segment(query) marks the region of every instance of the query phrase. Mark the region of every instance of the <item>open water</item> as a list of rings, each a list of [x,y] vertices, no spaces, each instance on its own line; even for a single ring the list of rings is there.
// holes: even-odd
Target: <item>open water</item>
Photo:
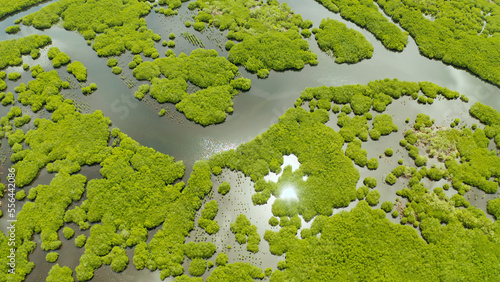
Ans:
[[[397,160],[401,158],[408,164],[411,160],[398,143],[407,127],[404,121],[408,116],[412,122],[418,113],[426,113],[436,120],[437,125],[449,125],[455,117],[472,124],[468,109],[474,102],[479,101],[500,110],[499,88],[480,79],[466,71],[421,56],[414,40],[410,37],[406,48],[400,53],[389,51],[370,33],[332,13],[313,0],[286,0],[288,5],[305,19],[311,19],[317,28],[322,19],[329,17],[346,23],[348,27],[362,32],[374,47],[373,57],[353,65],[335,64],[333,59],[319,49],[313,37],[308,40],[311,50],[318,54],[319,66],[307,66],[300,71],[272,72],[268,79],[260,79],[240,68],[242,76],[252,79],[252,88],[234,98],[234,112],[224,123],[214,126],[202,127],[188,120],[170,104],[159,105],[155,100],[140,101],[134,98],[134,94],[141,82],[137,83],[127,66],[133,57],[129,52],[118,58],[123,71],[122,75],[114,75],[106,65],[107,58],[99,58],[79,33],[67,31],[57,25],[43,32],[23,25],[17,35],[2,34],[0,40],[22,37],[31,34],[47,34],[53,39],[53,43],[74,60],[81,61],[88,69],[88,82],[95,82],[100,88],[90,96],[83,96],[79,89],[62,91],[65,96],[75,100],[83,112],[101,111],[111,119],[113,125],[142,144],[184,161],[186,168],[185,181],[190,175],[194,162],[218,152],[234,148],[262,133],[290,108],[305,87],[334,86],[349,84],[365,84],[370,81],[387,78],[411,81],[430,81],[470,97],[470,102],[435,100],[433,105],[420,105],[406,97],[393,102],[386,113],[393,115],[394,123],[399,126],[399,132],[383,137],[377,142],[365,142],[362,147],[368,150],[368,158],[379,157],[379,168],[375,171],[359,168],[361,173],[360,184],[366,176],[374,176],[379,180],[377,188],[381,193],[380,202],[396,199],[395,191],[402,188],[401,182],[393,186],[383,185],[383,180],[388,172],[397,166]],[[277,230],[266,223],[272,215],[271,210],[272,197],[267,205],[254,207],[251,200],[254,184],[240,173],[225,171],[220,178],[213,178],[215,190],[222,181],[230,181],[232,188],[228,195],[222,197],[217,193],[212,194],[219,204],[219,212],[216,218],[222,229],[214,236],[208,236],[196,227],[188,241],[213,241],[219,250],[228,252],[230,262],[247,261],[263,268],[270,267],[275,269],[278,261],[285,258],[271,255],[267,243],[262,238],[259,253],[253,254],[246,251],[246,245],[238,245],[229,229],[229,224],[234,221],[239,213],[245,213],[262,237],[266,229]],[[219,42],[225,43],[224,35],[216,31],[206,31],[201,34],[183,25],[193,14],[184,3],[177,16],[167,17],[153,12],[146,17],[148,27],[166,39],[171,31],[176,34],[174,53],[188,53],[197,48],[179,35],[188,30],[202,40],[207,48],[216,49],[222,56],[227,56],[227,52],[219,47]],[[112,272],[108,265],[96,270],[94,281],[160,281],[159,272],[137,271],[131,262],[126,270],[119,274]],[[45,261],[45,252],[38,247],[29,259],[36,262],[36,266],[26,281],[43,281],[52,265]],[[58,263],[74,268],[84,250],[74,247],[74,242],[63,239],[63,245]],[[15,20],[55,1],[48,1],[0,21],[0,31],[11,25]],[[468,193],[471,204],[485,209],[487,200],[499,195],[486,195],[481,191],[474,190]],[[18,66],[9,70],[23,73],[23,78],[16,83],[8,82],[9,90],[32,77]],[[52,176],[43,169],[38,178],[31,186],[50,183]],[[90,178],[100,177],[98,166],[82,168],[82,173]],[[3,139],[4,154],[7,158],[0,170],[4,173],[10,165],[7,141]],[[45,55],[49,48],[44,49],[41,58],[33,63],[40,64],[47,70],[52,68]],[[285,158],[285,165],[300,166],[294,155]],[[394,148],[395,154],[390,158],[382,156],[386,147]],[[327,124],[338,130],[336,119],[333,114]],[[168,48],[156,45],[162,58]],[[162,107],[168,110],[167,116],[159,117],[158,113]],[[61,77],[70,77],[64,68],[58,71]],[[76,231],[76,236],[82,233],[89,235],[87,231],[81,232],[76,226],[72,226]],[[5,230],[5,217],[0,220],[0,226]],[[356,200],[349,207],[335,211],[350,209],[356,205]],[[133,249],[127,249],[132,262]],[[0,107],[0,115],[6,115],[5,109]],[[430,187],[444,184],[428,182]],[[32,64],[31,57],[27,56],[25,62]],[[40,235],[35,235],[35,240],[40,243]],[[149,233],[150,240],[156,229]],[[40,117],[51,117],[46,114]],[[210,270],[203,277],[207,277]]]

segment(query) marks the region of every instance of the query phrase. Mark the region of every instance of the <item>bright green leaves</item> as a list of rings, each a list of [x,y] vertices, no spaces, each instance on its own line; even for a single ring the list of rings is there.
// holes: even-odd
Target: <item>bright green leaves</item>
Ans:
[[[150,93],[151,97],[155,99],[160,103],[164,103],[166,102],[175,104],[180,102],[184,97],[185,99],[188,95],[186,92],[187,88],[187,84],[185,80],[181,78],[175,78],[170,80],[166,78],[159,79],[155,78],[150,82],[152,83]]]
[[[23,61],[22,59],[22,55],[26,55],[45,46],[51,43],[52,41],[50,37],[46,35],[30,35],[25,37],[17,39],[2,41],[0,43],[0,70],[8,66],[14,66],[21,65]]]
[[[18,222],[16,230],[16,244],[20,249],[30,243],[32,236],[35,232],[41,233],[42,242],[41,246],[43,250],[57,250],[61,245],[57,232],[63,224],[63,218],[65,210],[72,202],[80,199],[84,191],[84,187],[87,180],[83,175],[70,175],[62,173],[58,173],[54,178],[49,185],[40,185],[35,187],[30,190],[30,195],[32,190],[36,190],[36,202],[27,202],[18,216]],[[29,255],[26,253],[17,258],[21,260],[23,256]]]
[[[160,77],[160,69],[158,65],[152,62],[147,61],[142,63],[135,68],[134,67],[133,73],[134,77],[138,79],[139,80],[151,80],[156,77]]]
[[[113,148],[112,152],[100,163],[102,167],[101,172],[103,178],[89,181],[87,189],[87,199],[82,205],[82,209],[87,212],[87,217],[90,222],[99,222],[103,224],[94,225],[91,229],[91,235],[86,244],[86,254],[80,259],[80,265],[76,268],[77,276],[87,279],[92,277],[94,269],[100,267],[101,263],[110,264],[112,269],[118,272],[123,270],[128,265],[128,259],[122,247],[140,245],[147,239],[147,228],[153,228],[164,222],[170,211],[167,207],[171,207],[180,195],[180,190],[183,183],[174,186],[169,185],[184,175],[184,165],[180,162],[175,162],[174,158],[160,153],[151,148],[143,147],[126,135],[116,130],[113,135],[120,139],[120,146]],[[134,262],[138,267],[144,267],[145,263],[141,263],[141,257],[149,257],[149,252],[143,247],[137,247]],[[68,211],[66,221],[85,222],[85,219],[76,208],[73,212]]]
[[[307,64],[314,65],[318,63],[316,55],[310,51],[307,41],[303,40],[299,32],[299,27],[303,21],[300,15],[293,13],[288,6],[279,4],[276,0],[263,3],[242,0],[227,2],[215,2],[203,0],[190,7],[199,9],[194,27],[198,30],[205,28],[205,22],[212,18],[215,26],[222,30],[230,29],[227,39],[241,41],[238,45],[230,44],[225,46],[229,51],[228,59],[233,63],[243,65],[248,70],[256,73],[261,78],[267,77],[271,69],[276,70],[301,69]],[[211,10],[211,14],[205,12]]]
[[[432,130],[429,128],[433,123],[429,116],[422,114],[418,115],[414,125],[416,132],[410,130],[405,133],[405,138],[401,144],[409,151],[409,156],[413,158],[418,167],[424,165],[427,160],[426,156],[419,155],[418,144],[424,144],[429,153],[428,157],[437,157],[440,161],[445,161],[447,173],[436,169],[431,169],[426,173],[429,178],[438,180],[449,174],[452,178],[452,183],[453,187],[463,194],[469,189],[468,185],[476,187],[488,193],[495,193],[498,189],[498,183],[491,181],[491,177],[500,177],[500,160],[494,151],[488,150],[489,139],[484,130],[477,128],[473,131],[469,128],[461,129],[448,129]],[[476,104],[471,107],[471,112],[475,116],[486,122],[491,122],[496,117],[495,112],[486,110],[480,112],[476,109],[482,104]],[[391,176],[390,183],[395,182]],[[456,162],[458,157],[461,162]]]
[[[450,2],[439,0],[431,5],[417,2],[404,2],[397,0],[380,0],[376,2],[384,11],[388,15],[404,29],[408,31],[415,40],[421,54],[429,58],[441,60],[445,63],[469,70],[480,77],[497,85],[500,85],[500,71],[495,62],[500,60],[500,42],[490,39],[500,28],[497,18],[500,8],[493,2],[483,1],[479,4],[459,0]]]
[[[443,225],[431,218],[423,219],[421,225],[423,240],[413,228],[394,224],[389,221],[382,210],[370,208],[366,202],[362,201],[349,212],[342,212],[329,217],[318,216],[313,223],[310,230],[313,235],[301,240],[296,237],[296,229],[282,229],[278,232],[267,231],[264,238],[269,242],[271,251],[279,253],[286,252],[286,263],[278,264],[278,267],[284,268],[283,272],[275,272],[271,279],[286,281],[290,280],[307,281],[328,281],[333,276],[342,280],[371,278],[378,277],[388,279],[435,279],[435,277],[481,277],[487,280],[500,272],[497,267],[500,262],[496,254],[499,249],[498,245],[490,240],[482,231],[468,230],[455,223]],[[443,262],[447,262],[454,267],[436,268],[431,265],[442,265]],[[476,260],[486,262],[477,267]],[[419,271],[410,270],[418,264]],[[456,253],[461,254],[458,259]]]
[[[120,147],[114,149],[111,155],[101,162],[103,179],[94,179],[88,183],[88,199],[85,205],[89,221],[119,222],[120,229],[129,229],[141,222],[146,228],[152,228],[160,224],[164,219],[165,211],[159,213],[158,208],[172,200],[167,194],[168,188],[165,184],[170,184],[184,174],[184,167],[182,162],[175,163],[173,158],[155,151],[150,148],[136,146],[135,151],[133,148],[127,149]],[[122,142],[127,142],[128,137],[122,134]],[[123,202],[112,200],[117,198],[123,199]],[[114,189],[106,189],[107,186]],[[142,189],[137,190],[140,186]]]
[[[490,200],[488,203],[487,207],[488,213],[492,214],[497,220],[500,219],[500,198],[496,198],[498,199]]]
[[[251,265],[250,263],[237,262],[215,268],[208,278],[207,277],[207,282],[230,281],[252,281],[256,279],[262,279],[265,277],[263,272],[259,267]]]
[[[229,86],[221,86],[219,87],[210,87],[197,92],[188,96],[177,104],[176,105],[177,110],[185,114],[187,118],[205,126],[212,124],[220,123],[225,120],[227,113],[233,113],[233,107],[232,97],[238,93],[235,90]]]
[[[247,246],[247,250],[250,252],[257,253],[259,249],[259,244],[261,239],[259,234],[257,232],[257,228],[254,224],[253,226],[244,214],[240,214],[234,223],[231,223],[230,228],[235,235],[236,240],[239,244],[243,244],[248,242]]]
[[[47,54],[49,59],[52,60],[53,66],[55,68],[57,68],[61,66],[61,65],[65,65],[69,63],[71,61],[70,57],[66,54],[60,51],[59,48],[55,47],[51,47],[49,50],[48,54]],[[81,76],[80,73],[79,76]]]
[[[37,120],[35,123],[38,129],[29,131],[26,135],[26,142],[30,147],[30,149],[25,150],[24,157],[19,161],[15,165],[19,172],[16,178],[16,184],[21,187],[31,183],[38,173],[38,171],[48,163],[67,158],[80,166],[85,164],[90,165],[101,161],[105,153],[105,149],[109,133],[109,119],[105,118],[100,111],[86,115],[75,113],[73,107],[73,114],[66,116],[55,122],[48,120]],[[60,107],[54,113],[55,116],[61,108]]]
[[[280,71],[290,69],[294,69],[298,70],[303,68],[306,64],[316,65],[318,63],[315,54],[308,50],[308,45],[296,31],[281,32],[273,31],[266,32],[257,36],[245,36],[242,42],[232,47],[229,52],[228,58],[231,62],[245,66],[249,71],[256,72],[263,70],[267,70],[271,69]]]
[[[177,57],[173,55],[166,58],[157,59],[153,62],[144,62],[138,65],[133,71],[134,76],[140,80],[151,80],[151,86],[150,95],[160,103],[174,103],[179,111],[184,113],[188,119],[192,120],[204,126],[223,122],[228,114],[233,112],[233,105],[232,98],[241,90],[245,91],[250,89],[251,83],[249,79],[243,78],[235,79],[239,69],[223,57],[218,56],[215,50],[196,49],[189,56],[182,54]],[[188,82],[203,89],[191,94],[186,93]],[[136,93],[137,99],[143,99],[145,92]],[[162,73],[166,78],[159,78]]]
[[[330,19],[323,19],[321,23],[318,31],[316,34],[316,39],[320,48],[324,51],[328,51],[332,53],[335,58],[335,63],[356,63],[364,59],[371,58],[373,53],[373,47],[367,39],[363,35],[363,34],[355,30],[347,28],[346,24]]]
[[[334,207],[346,206],[356,198],[355,191],[356,184],[359,178],[359,172],[355,169],[351,160],[345,156],[342,147],[344,141],[340,134],[324,124],[328,119],[328,113],[323,109],[310,113],[300,108],[292,108],[287,111],[285,115],[280,118],[280,122],[272,127],[258,138],[231,151],[213,156],[210,161],[212,167],[227,167],[241,171],[256,183],[268,173],[271,164],[283,162],[282,156],[290,154],[297,156],[301,164],[300,168],[282,180],[284,186],[287,181],[292,181],[295,185],[301,215],[308,221],[317,214],[331,215]],[[281,185],[271,185],[268,191],[265,187],[257,193],[268,193],[280,196]],[[306,181],[302,180],[304,175],[308,176]]]
[[[39,72],[36,67],[32,68],[32,73],[35,74],[36,72],[36,80],[32,80],[28,82],[28,86],[26,90],[19,93],[19,97],[18,100],[24,105],[31,105],[32,110],[36,112],[43,108],[44,105],[49,103],[49,98],[51,102],[52,101],[60,101],[59,91],[63,83],[59,76],[55,70],[48,72],[43,72],[43,69]],[[52,106],[49,110],[51,111],[55,110],[55,106]],[[54,105],[59,103],[54,102]]]
[[[362,149],[361,148],[361,142],[358,138],[352,142],[349,143],[346,150],[346,155],[354,161],[357,166],[364,167],[367,163],[368,162],[367,155],[367,151]]]
[[[48,276],[46,280],[48,282],[74,282],[74,280],[72,276],[73,272],[69,267],[65,266],[61,267],[59,264],[55,264],[50,270]]]
[[[217,221],[213,221],[218,211],[218,206],[216,201],[212,199],[212,201],[206,203],[201,213],[201,217],[198,218],[198,225],[202,228],[209,234],[214,234],[218,232],[219,228]]]
[[[108,0],[89,2],[77,0],[66,0],[51,4],[37,12],[28,15],[22,18],[23,25],[32,25],[36,28],[41,29],[49,28],[63,18],[63,27],[68,30],[76,30],[83,35],[86,40],[95,40],[93,48],[99,56],[110,56],[119,55],[126,50],[130,51],[134,54],[143,53],[147,56],[159,56],[154,44],[155,33],[151,30],[147,29],[146,24],[142,17],[146,16],[150,11],[150,7],[147,3],[134,0],[125,2],[113,0]]]
[[[401,31],[399,27],[389,21],[379,10],[372,0],[366,1],[359,1],[357,0],[346,2],[339,0],[316,0],[321,4],[336,14],[340,11],[340,15],[344,18],[355,23],[359,26],[365,28],[369,31],[374,34],[377,39],[380,40],[385,47],[391,50],[398,51],[402,51],[408,42],[407,33]]]
[[[220,86],[229,84],[235,77],[238,71],[238,68],[223,57],[218,56],[218,53],[214,50],[196,49],[188,56],[182,54],[177,57],[171,56],[164,58],[158,59],[154,62],[165,77],[170,79],[181,78],[192,83],[197,86],[202,88],[206,88],[210,86]],[[136,71],[134,69],[134,76]]]
[[[381,114],[383,115],[378,115],[374,117],[373,124],[373,128],[374,129],[370,130],[370,135],[372,139],[376,140],[379,138],[374,138],[372,134],[377,135],[377,134],[382,135],[387,135],[393,132],[397,132],[398,131],[398,127],[394,125],[392,120],[392,116],[391,116],[387,114]]]
[[[69,73],[73,74],[78,81],[82,82],[86,81],[87,77],[87,70],[84,65],[80,62],[78,61],[76,61],[68,65],[67,69],[68,73]]]

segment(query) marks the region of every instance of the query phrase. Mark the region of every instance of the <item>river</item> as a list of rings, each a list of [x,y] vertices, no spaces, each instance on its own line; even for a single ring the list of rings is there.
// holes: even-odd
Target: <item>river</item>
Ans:
[[[184,161],[187,179],[196,160],[207,158],[214,153],[234,148],[262,133],[290,108],[305,87],[334,86],[349,84],[364,84],[373,80],[388,78],[412,81],[430,81],[470,97],[470,102],[436,100],[433,105],[420,105],[406,97],[393,102],[386,112],[393,115],[395,124],[399,126],[399,132],[381,138],[381,142],[365,142],[362,147],[368,150],[368,158],[377,157],[380,165],[378,170],[359,169],[361,173],[360,183],[365,176],[376,176],[379,183],[378,188],[382,195],[380,201],[395,200],[395,193],[401,186],[389,186],[381,183],[387,172],[397,166],[397,160],[403,158],[406,164],[411,163],[407,153],[398,144],[406,127],[404,120],[408,117],[413,120],[421,112],[431,115],[439,124],[448,125],[456,117],[466,121],[472,121],[468,113],[469,106],[478,101],[500,110],[499,88],[480,79],[466,71],[421,56],[414,40],[410,37],[406,48],[400,53],[389,51],[370,33],[332,13],[313,0],[289,0],[285,2],[305,19],[311,19],[317,28],[322,19],[328,17],[344,22],[348,27],[362,32],[374,47],[373,57],[353,65],[335,64],[333,59],[319,49],[313,37],[307,40],[312,51],[318,54],[319,65],[313,67],[307,66],[299,71],[271,72],[268,79],[260,79],[240,68],[242,76],[252,79],[252,88],[234,98],[234,113],[222,124],[203,127],[188,120],[169,103],[162,106],[170,112],[167,116],[158,117],[160,105],[153,100],[140,101],[134,98],[134,94],[141,82],[129,89],[126,84],[127,80],[135,81],[127,66],[132,57],[129,52],[119,57],[119,65],[123,70],[122,75],[114,75],[106,64],[107,58],[99,58],[79,33],[67,31],[57,25],[43,32],[23,25],[17,35],[2,34],[1,40],[22,37],[31,34],[46,34],[52,37],[53,43],[74,60],[81,61],[88,69],[88,83],[93,82],[100,88],[92,94],[85,97],[79,90],[64,90],[62,95],[75,100],[85,113],[100,110],[111,119],[113,125],[142,144]],[[227,244],[233,247],[228,253],[231,262],[244,259],[258,266],[276,268],[276,263],[284,258],[270,255],[267,242],[262,239],[259,254],[246,253],[246,245],[238,246],[229,230],[229,224],[243,211],[256,226],[262,238],[265,229],[271,229],[267,223],[271,213],[270,205],[254,207],[251,200],[253,186],[249,179],[233,172],[226,171],[220,179],[214,177],[215,189],[224,180],[232,182],[231,192],[223,198],[216,192],[213,197],[219,202],[219,213],[216,218],[222,228],[216,236],[206,236],[197,228],[189,240],[212,240],[221,251]],[[146,17],[148,27],[166,39],[171,31],[176,34],[174,53],[184,52],[188,54],[196,48],[180,36],[181,32],[190,31],[203,41],[207,48],[215,48],[222,56],[227,56],[227,51],[219,49],[216,43],[209,40],[207,35],[216,36],[217,32],[205,32],[201,34],[185,27],[179,17],[187,18],[194,14],[184,3],[177,16],[168,17],[152,12]],[[113,273],[108,265],[96,270],[94,281],[160,281],[158,272],[137,271],[131,262],[126,270],[119,274]],[[75,248],[73,242],[64,239],[60,231],[63,244],[58,262],[74,269],[83,250]],[[26,281],[42,281],[51,267],[45,260],[45,253],[38,247],[30,257],[37,265]],[[15,20],[53,2],[49,1],[0,21],[0,31],[13,24]],[[50,70],[51,63],[44,56],[49,49],[42,50],[42,58],[34,61],[28,56],[24,56],[25,62],[39,64]],[[484,197],[482,191],[472,191],[478,195],[471,203],[484,209],[488,198],[499,196],[488,195]],[[31,186],[49,183],[52,175],[43,170],[39,177]],[[85,167],[81,173],[90,177],[99,177],[98,167]],[[396,150],[393,158],[379,157],[388,146]],[[17,83],[8,82],[9,89],[31,78],[27,72]],[[156,46],[162,58],[167,49],[158,42]],[[332,120],[327,124],[337,129],[335,116],[331,114]],[[288,157],[286,164],[299,165],[293,157]],[[59,70],[61,77],[69,76],[65,70]],[[83,233],[76,226],[70,225],[77,231],[75,236]],[[2,168],[4,172],[11,164],[7,161]],[[8,70],[23,72],[19,66]],[[5,138],[1,148],[8,148]],[[131,259],[134,250],[127,249]],[[5,230],[4,216],[0,225]],[[40,235],[35,235],[35,240],[40,243]],[[6,111],[2,106],[0,114],[5,115]],[[356,205],[354,201],[347,209]]]

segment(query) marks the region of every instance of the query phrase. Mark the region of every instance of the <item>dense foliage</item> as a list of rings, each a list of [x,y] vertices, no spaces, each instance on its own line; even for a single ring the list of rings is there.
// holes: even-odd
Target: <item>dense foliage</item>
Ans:
[[[270,70],[302,69],[307,64],[314,65],[318,63],[316,55],[310,51],[307,42],[303,40],[299,32],[299,27],[303,21],[301,16],[295,13],[285,4],[281,5],[276,1],[269,1],[265,3],[247,0],[227,1],[220,1],[198,0],[190,8],[199,10],[194,27],[201,31],[205,27],[205,23],[213,25],[223,31],[229,29],[227,39],[241,41],[230,48],[228,58],[232,63],[244,65],[247,70],[257,73],[259,77],[263,78],[268,76]]]
[[[52,60],[53,66],[55,68],[57,68],[61,66],[61,65],[65,65],[69,63],[71,60],[69,56],[63,52],[60,51],[58,47],[51,47],[49,50],[48,54],[47,54],[49,59]]]
[[[201,213],[201,215],[198,219],[198,225],[202,228],[209,234],[214,234],[218,232],[219,228],[218,222],[213,220],[217,214],[218,210],[218,206],[216,201],[212,199],[212,201],[206,203]]]
[[[340,213],[328,218],[321,216],[315,219],[311,227],[311,235],[301,240],[296,237],[297,229],[293,227],[283,228],[278,232],[267,231],[264,237],[269,243],[272,252],[279,254],[286,252],[286,261],[283,272],[277,271],[272,274],[271,281],[287,281],[291,280],[310,281],[326,281],[333,277],[337,277],[342,280],[378,278],[384,280],[403,279],[432,280],[438,277],[445,279],[459,279],[465,277],[473,277],[488,280],[499,275],[500,258],[498,254],[500,245],[489,240],[488,236],[478,230],[468,230],[454,223],[442,226],[433,218],[424,219],[421,225],[422,235],[428,242],[419,237],[418,233],[412,228],[391,223],[381,210],[373,210],[362,200],[352,211]],[[478,266],[475,261],[483,261]],[[320,233],[319,237],[313,236]]]
[[[244,214],[237,215],[236,221],[230,224],[231,231],[235,234],[236,241],[240,244],[248,243],[247,245],[247,249],[249,252],[256,253],[259,251],[259,245],[261,238],[257,232],[257,228],[254,224],[253,226]]]
[[[50,37],[46,35],[31,35],[24,37],[10,40],[0,41],[0,70],[8,66],[14,66],[21,65],[23,61],[21,56],[23,55],[31,54],[33,58],[37,58],[39,49],[51,43],[52,41]]]
[[[260,268],[256,266],[251,265],[250,263],[236,262],[237,263],[226,264],[228,265],[219,266],[215,268],[207,279],[207,282],[230,281],[253,281],[256,279],[264,279],[264,274]]]
[[[128,1],[114,0],[88,1],[74,0],[61,0],[45,7],[34,13],[28,15],[22,18],[23,25],[31,25],[39,29],[46,29],[57,23],[61,18],[63,21],[62,26],[68,30],[76,30],[87,40],[94,40],[93,48],[99,56],[112,56],[119,55],[128,50],[134,54],[143,53],[147,56],[159,57],[154,44],[157,36],[152,30],[147,29],[146,23],[143,17],[149,14],[150,10],[150,5],[144,1],[132,0]]]
[[[44,1],[45,0],[21,0],[15,1],[5,0],[1,0],[0,3],[0,20],[8,15],[9,15],[22,10],[29,7],[37,4]]]
[[[196,49],[188,56],[182,53],[178,56],[173,55],[157,59],[153,62],[141,62],[133,71],[134,76],[140,80],[151,80],[150,96],[160,103],[175,103],[178,111],[184,113],[188,119],[204,126],[223,122],[228,114],[233,112],[233,104],[232,99],[240,90],[245,91],[251,88],[251,80],[244,78],[236,78],[239,69],[223,57],[219,56],[215,50]],[[186,93],[189,82],[203,89],[191,94]],[[137,99],[142,99],[146,93],[145,89],[136,94]],[[166,78],[160,78],[161,74]]]
[[[467,69],[481,78],[500,86],[500,70],[495,62],[500,61],[500,42],[496,35],[500,30],[500,22],[498,18],[500,11],[498,4],[491,1],[481,0],[472,2],[460,0],[446,1],[440,0],[430,3],[413,1],[385,0],[376,1],[385,12],[414,38],[421,53],[428,58],[441,60],[445,63]]]
[[[351,21],[373,33],[378,40],[380,40],[385,47],[391,50],[402,51],[407,43],[407,33],[401,31],[399,27],[392,23],[380,12],[378,7],[372,0],[364,1],[354,0],[349,2],[340,0],[315,0],[334,13],[339,13],[345,19]]]
[[[499,184],[491,179],[500,177],[500,159],[497,155],[496,151],[488,149],[489,140],[496,136],[495,129],[498,125],[493,121],[495,117],[500,116],[496,111],[490,111],[481,104],[477,103],[471,107],[471,114],[483,122],[487,124],[485,130],[478,128],[474,130],[470,128],[456,129],[454,128],[438,130],[431,128],[433,124],[428,115],[418,115],[414,125],[414,131],[408,130],[405,134],[405,138],[401,143],[408,151],[410,157],[414,159],[417,166],[421,166],[425,164],[428,158],[436,157],[441,161],[445,163],[446,169],[445,171],[434,169],[429,170],[426,174],[431,179],[436,181],[449,175],[452,180],[452,186],[462,194],[469,190],[469,185],[476,187],[488,193],[495,193],[498,189]],[[417,146],[424,145],[429,155],[420,155]],[[483,108],[480,115],[478,109]],[[485,117],[493,117],[491,120]],[[396,173],[398,177],[402,173]]]
[[[280,121],[256,139],[233,150],[211,157],[210,162],[212,167],[227,167],[241,171],[255,182],[261,179],[271,170],[276,171],[283,162],[283,155],[293,154],[297,156],[301,165],[299,169],[295,171],[278,185],[269,185],[256,195],[267,195],[262,203],[267,202],[267,198],[272,194],[278,197],[281,193],[281,189],[286,185],[293,185],[297,193],[299,209],[296,208],[297,202],[286,202],[283,207],[284,215],[292,216],[298,213],[308,220],[318,214],[331,215],[334,207],[347,206],[351,200],[356,199],[355,187],[360,175],[342,150],[343,138],[331,128],[323,124],[328,120],[328,113],[324,110],[318,110],[312,113],[307,112],[300,107],[289,109]],[[307,180],[303,180],[304,175],[308,176]]]
[[[359,32],[355,30],[347,28],[345,24],[332,19],[323,19],[315,36],[319,46],[322,50],[331,52],[335,58],[335,63],[356,63],[362,60],[362,59],[371,58],[373,53],[373,47],[367,39]]]
[[[78,81],[83,82],[87,80],[87,70],[85,66],[80,62],[79,61],[75,61],[68,65],[67,69],[68,73],[69,73],[73,74]]]
[[[51,269],[46,280],[46,282],[73,282],[74,280],[72,276],[73,272],[69,267],[65,266],[61,267],[59,264],[55,264]]]

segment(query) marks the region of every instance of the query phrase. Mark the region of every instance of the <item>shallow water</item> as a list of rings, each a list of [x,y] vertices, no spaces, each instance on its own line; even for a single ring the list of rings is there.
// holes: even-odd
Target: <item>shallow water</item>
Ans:
[[[361,174],[359,187],[366,176],[375,176],[379,182],[377,188],[381,193],[380,204],[384,201],[397,199],[395,192],[403,187],[400,179],[393,187],[382,183],[387,173],[398,165],[396,160],[403,158],[406,165],[412,163],[407,153],[398,143],[407,127],[404,120],[408,117],[413,121],[418,113],[423,112],[436,119],[438,124],[447,125],[456,117],[472,123],[467,109],[477,100],[500,110],[499,88],[481,80],[467,72],[421,56],[413,39],[409,38],[408,45],[402,53],[390,52],[368,32],[330,12],[313,0],[289,0],[285,2],[305,19],[311,19],[317,28],[322,19],[329,17],[346,23],[348,27],[362,32],[374,47],[373,57],[353,65],[335,64],[333,58],[320,51],[314,39],[308,39],[311,50],[318,55],[319,66],[306,66],[302,71],[271,72],[269,78],[262,80],[240,68],[242,76],[252,79],[252,88],[234,98],[234,113],[228,116],[225,122],[214,126],[202,127],[188,120],[170,104],[159,105],[155,100],[140,101],[134,98],[134,94],[141,82],[128,89],[126,81],[136,82],[127,66],[133,56],[128,52],[118,58],[123,71],[122,75],[114,75],[106,65],[107,58],[100,58],[77,32],[69,32],[57,26],[43,32],[30,27],[23,26],[17,35],[2,35],[1,40],[22,37],[34,33],[52,36],[53,43],[74,60],[81,61],[88,69],[88,83],[95,82],[100,89],[86,97],[77,89],[62,91],[65,96],[74,100],[87,112],[100,110],[111,119],[113,125],[142,144],[184,161],[186,168],[185,181],[189,175],[196,160],[208,157],[214,153],[234,148],[262,133],[292,106],[304,88],[326,85],[363,84],[376,79],[393,78],[411,81],[430,81],[467,95],[471,100],[468,104],[458,101],[441,101],[436,99],[433,105],[420,105],[406,97],[393,102],[386,112],[393,115],[395,124],[399,126],[399,131],[383,137],[377,142],[370,141],[363,144],[363,148],[368,150],[368,158],[376,157],[379,161],[379,168],[375,171],[359,168]],[[188,241],[212,241],[217,245],[217,249],[228,253],[231,262],[246,260],[262,268],[271,267],[275,268],[278,261],[285,258],[270,255],[267,242],[261,240],[259,254],[248,253],[245,245],[239,246],[229,228],[229,224],[234,221],[239,213],[245,213],[262,237],[266,229],[279,230],[268,225],[267,221],[271,216],[272,196],[267,205],[254,207],[251,200],[254,184],[240,173],[225,171],[222,176],[213,178],[214,188],[213,198],[219,202],[219,212],[216,218],[221,228],[217,236],[209,236],[196,227]],[[185,28],[183,22],[193,15],[185,3],[177,16],[167,17],[153,12],[146,17],[148,27],[161,35],[162,39],[156,46],[162,58],[167,48],[160,45],[172,31],[176,35],[174,52],[178,55],[182,52],[188,54],[196,48],[180,36],[182,32],[189,31],[202,40],[207,48],[216,49],[222,56],[227,56],[227,51],[219,49],[218,43],[207,38],[223,38],[220,32],[212,31],[201,34],[190,28]],[[158,272],[137,271],[131,261],[128,268],[120,274],[112,272],[108,266],[102,267],[96,271],[94,281],[160,281]],[[67,241],[61,236],[63,243],[58,262],[74,269],[83,250],[74,247],[74,240]],[[45,252],[38,248],[29,258],[38,264],[26,281],[42,281],[52,265],[45,262]],[[470,203],[484,209],[488,198],[497,198],[499,194],[483,196],[482,191],[470,191]],[[47,2],[10,17],[0,22],[0,30],[12,25],[14,20],[39,9],[52,2]],[[40,184],[48,184],[53,176],[43,169],[38,179],[25,190]],[[9,91],[22,82],[27,82],[32,76],[18,67],[8,69],[23,73],[23,78],[15,83],[8,81]],[[222,181],[230,181],[232,189],[224,198],[215,191]],[[45,48],[40,59],[33,64],[40,64],[47,70],[51,69],[51,62],[44,56],[49,48]],[[97,177],[99,167],[95,166],[82,172],[90,177]],[[386,147],[392,147],[396,153],[390,158],[383,156]],[[285,164],[301,165],[291,156],[285,159]],[[338,131],[335,115],[327,124]],[[165,117],[158,117],[160,108],[169,109]],[[62,78],[70,76],[63,67],[58,71]],[[1,168],[4,173],[11,164],[7,160]],[[356,200],[347,207],[333,211],[348,210],[355,206]],[[444,183],[428,183],[429,187],[438,187]],[[1,228],[5,230],[5,216],[0,222]],[[25,62],[33,63],[29,56],[24,56]],[[0,107],[0,114],[6,115],[5,107]],[[72,225],[76,232],[75,237],[81,233],[76,226]],[[127,249],[131,260],[134,250]],[[8,148],[7,142],[3,140],[2,148]],[[231,251],[225,248],[231,244]],[[151,230],[149,238],[155,233]],[[208,277],[209,271],[202,277]],[[49,114],[42,115],[48,119]],[[32,128],[32,123],[26,128]]]

